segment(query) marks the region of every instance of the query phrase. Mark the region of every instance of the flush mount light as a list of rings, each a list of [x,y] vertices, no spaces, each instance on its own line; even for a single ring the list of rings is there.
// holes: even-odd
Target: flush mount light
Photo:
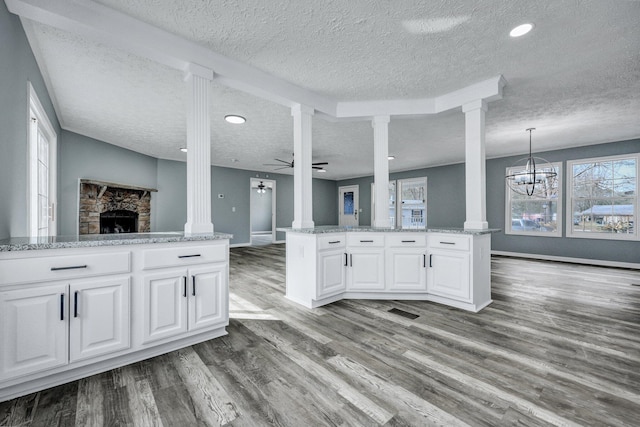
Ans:
[[[244,117],[237,115],[226,115],[224,119],[228,122],[234,124],[242,124],[246,122],[246,120]]]
[[[178,149],[180,150],[180,151],[185,153],[187,152],[187,148],[183,147],[182,147]]]
[[[391,155],[389,155],[388,158],[388,160],[394,160],[395,158],[395,156]]]
[[[326,173],[326,170],[324,169],[314,169],[319,173]]]
[[[524,35],[531,31],[533,27],[533,24],[527,23],[518,26],[512,29],[509,34],[512,37],[519,37]]]

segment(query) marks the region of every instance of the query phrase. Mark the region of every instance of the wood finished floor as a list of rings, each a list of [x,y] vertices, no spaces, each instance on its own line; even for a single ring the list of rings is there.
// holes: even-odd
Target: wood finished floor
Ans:
[[[231,249],[230,290],[231,318],[227,336],[155,358],[0,404],[0,426],[212,426],[216,425],[249,426],[275,425],[288,426],[458,426],[549,425],[640,426],[640,285],[640,271],[493,257],[493,304],[476,315],[429,302],[347,300],[309,311],[284,299],[284,245]],[[414,320],[387,311],[393,308],[420,315]]]

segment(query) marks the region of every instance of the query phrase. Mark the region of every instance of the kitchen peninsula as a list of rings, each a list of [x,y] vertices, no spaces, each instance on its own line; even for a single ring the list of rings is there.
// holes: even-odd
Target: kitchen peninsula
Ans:
[[[491,249],[490,234],[498,230],[430,229],[425,230],[413,229],[362,227],[320,226],[300,229],[284,228],[277,230],[286,232],[286,297],[311,309],[346,298],[369,299],[407,299],[433,301],[466,310],[477,312],[491,303],[491,290],[490,257]]]
[[[160,233],[90,235],[37,238],[13,238],[0,240],[0,401],[6,400],[128,364],[224,335],[228,324],[228,287],[229,241],[231,234],[213,233],[188,235],[177,233]]]

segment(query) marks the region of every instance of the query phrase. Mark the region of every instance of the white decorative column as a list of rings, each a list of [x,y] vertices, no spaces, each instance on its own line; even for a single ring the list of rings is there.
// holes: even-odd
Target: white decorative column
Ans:
[[[214,228],[211,218],[211,169],[210,140],[210,116],[209,112],[211,95],[211,82],[213,78],[213,71],[204,67],[194,64],[189,64],[185,71],[185,81],[187,85],[187,220],[184,230],[185,234],[213,233]]]
[[[312,117],[314,114],[314,109],[299,104],[292,107],[292,113],[294,124],[294,220],[292,224],[292,228],[309,228],[314,227],[312,201],[313,203],[312,192]]]
[[[374,187],[375,191],[374,198],[374,227],[391,227],[390,221],[388,200],[389,196],[389,176],[388,143],[388,125],[390,121],[390,116],[374,116],[372,123],[374,131]]]
[[[465,114],[465,179],[466,201],[466,217],[464,228],[470,230],[484,230],[489,228],[486,219],[486,170],[485,147],[485,113],[488,109],[485,100],[478,100],[463,105],[462,110]]]

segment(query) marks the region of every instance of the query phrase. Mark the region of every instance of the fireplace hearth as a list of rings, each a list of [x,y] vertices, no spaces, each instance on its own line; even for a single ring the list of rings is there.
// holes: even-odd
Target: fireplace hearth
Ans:
[[[151,193],[158,190],[106,182],[80,179],[79,198],[79,234],[99,234],[122,233],[150,232]]]

